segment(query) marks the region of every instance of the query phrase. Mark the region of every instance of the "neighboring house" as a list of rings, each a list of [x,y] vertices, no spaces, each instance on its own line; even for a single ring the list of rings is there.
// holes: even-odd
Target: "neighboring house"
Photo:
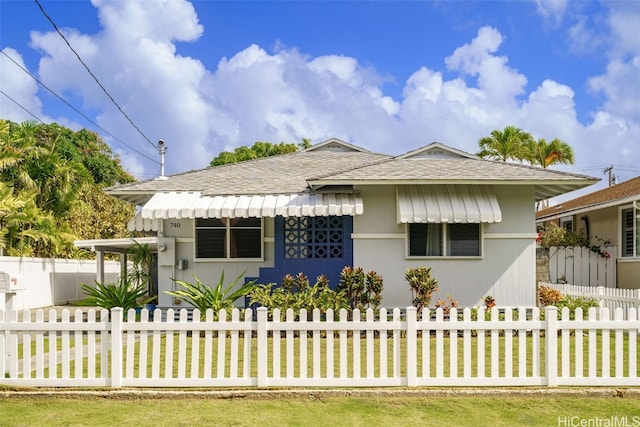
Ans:
[[[606,241],[618,247],[616,267],[617,288],[640,289],[640,176],[627,181],[608,187],[536,212],[536,222],[540,225],[546,225],[553,222],[567,229],[585,235],[594,245]]]
[[[228,281],[246,270],[246,278],[256,278],[259,283],[280,282],[284,275],[304,272],[313,282],[319,274],[327,275],[333,288],[337,285],[341,269],[349,264],[378,272],[384,279],[383,307],[407,307],[412,299],[405,273],[411,267],[431,267],[440,287],[434,297],[446,299],[447,293],[467,307],[479,304],[484,296],[492,295],[500,306],[535,306],[535,203],[595,183],[596,178],[516,164],[485,160],[437,142],[396,157],[373,153],[334,138],[299,152],[213,167],[111,188],[106,192],[143,207],[129,225],[131,230],[148,231],[157,235],[158,265],[159,306],[171,306],[174,302],[164,291],[176,287],[171,278],[192,281],[195,274],[207,283],[215,283],[223,270]],[[75,244],[99,251],[117,251],[128,244],[126,239],[111,241],[83,241]]]

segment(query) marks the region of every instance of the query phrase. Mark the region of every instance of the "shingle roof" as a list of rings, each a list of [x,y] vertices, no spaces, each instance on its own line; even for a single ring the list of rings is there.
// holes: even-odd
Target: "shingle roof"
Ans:
[[[640,198],[640,176],[601,190],[596,191],[568,201],[562,203],[558,205],[549,207],[536,212],[536,218],[543,218],[557,215],[581,209],[594,208],[605,204],[614,203],[618,201],[622,203],[627,200],[635,197]]]
[[[306,192],[313,188],[331,185],[414,183],[450,183],[519,184],[536,185],[536,199],[543,199],[587,186],[598,180],[591,177],[516,164],[484,160],[438,143],[432,144],[397,157],[374,153],[344,144],[337,140],[329,140],[332,144],[319,144],[307,150],[187,172],[164,178],[123,185],[106,189],[109,194],[139,204],[145,203],[155,192],[171,192],[198,191],[207,196],[226,195],[247,195],[292,194]],[[317,151],[314,147],[323,147]]]
[[[152,194],[158,192],[201,191],[205,196],[226,195],[244,195],[293,194],[308,191],[307,180],[320,176],[341,172],[350,168],[373,164],[390,158],[386,155],[366,152],[303,151],[201,169],[170,176],[165,179],[156,179],[118,186],[107,189],[109,194],[137,203],[148,200]]]

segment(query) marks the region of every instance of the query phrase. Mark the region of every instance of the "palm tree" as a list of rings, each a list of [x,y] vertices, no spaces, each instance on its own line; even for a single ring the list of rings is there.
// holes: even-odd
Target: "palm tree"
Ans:
[[[502,131],[497,129],[491,132],[491,136],[481,138],[478,142],[481,150],[477,155],[481,157],[504,161],[511,160],[521,161],[527,159],[528,153],[527,148],[534,138],[528,133],[514,126],[506,126]]]
[[[572,149],[568,144],[561,140],[556,138],[549,142],[542,138],[541,138],[536,141],[532,141],[529,145],[529,161],[532,165],[546,168],[555,164],[574,164],[574,154]]]

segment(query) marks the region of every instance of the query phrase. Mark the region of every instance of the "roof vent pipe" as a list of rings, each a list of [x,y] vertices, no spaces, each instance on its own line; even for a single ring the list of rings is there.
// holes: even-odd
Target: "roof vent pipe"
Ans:
[[[160,154],[160,163],[161,167],[160,171],[160,175],[157,179],[167,179],[165,175],[165,154],[167,149],[165,146],[165,141],[161,139],[160,139],[158,143],[158,150]]]

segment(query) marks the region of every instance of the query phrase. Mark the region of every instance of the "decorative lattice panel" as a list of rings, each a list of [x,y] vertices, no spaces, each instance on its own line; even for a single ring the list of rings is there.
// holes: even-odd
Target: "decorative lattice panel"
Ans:
[[[290,259],[302,259],[343,258],[343,239],[344,231],[342,217],[330,216],[328,217],[290,217],[285,219],[285,258]]]

